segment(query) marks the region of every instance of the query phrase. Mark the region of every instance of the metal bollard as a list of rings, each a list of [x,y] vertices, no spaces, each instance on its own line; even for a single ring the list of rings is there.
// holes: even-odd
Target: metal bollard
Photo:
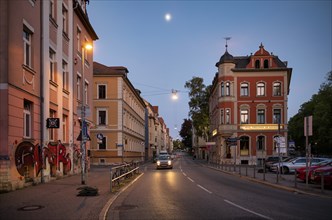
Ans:
[[[241,164],[239,167],[239,174],[241,177]]]
[[[294,177],[294,187],[297,188],[297,173],[295,170],[294,174],[295,172]]]
[[[254,165],[254,171],[253,176],[255,180],[256,177],[256,167]]]
[[[321,191],[323,194],[324,190],[324,176],[322,171],[321,173]]]
[[[246,166],[246,176],[248,176],[248,166]]]
[[[112,178],[113,174],[112,169],[111,167],[110,176],[110,192],[112,192]]]

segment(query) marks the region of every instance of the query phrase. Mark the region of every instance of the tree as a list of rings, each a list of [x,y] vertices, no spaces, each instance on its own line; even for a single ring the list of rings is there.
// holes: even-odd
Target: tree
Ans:
[[[181,127],[179,134],[182,138],[182,144],[187,148],[192,148],[192,121],[189,119],[184,119],[184,121]]]
[[[288,125],[289,133],[289,139],[294,140],[296,145],[300,146],[300,151],[304,154],[305,150],[304,123],[304,117],[312,115],[313,117],[313,136],[309,140],[313,147],[311,152],[318,155],[332,155],[332,70],[327,74],[326,81],[320,87],[318,93],[313,95],[310,101],[306,102],[301,105],[300,109],[297,114],[290,118]]]
[[[191,117],[193,125],[197,133],[197,136],[205,138],[205,140],[208,140],[209,134],[209,123],[210,125],[209,116],[209,99],[211,86],[205,86],[203,82],[203,79],[199,77],[193,77],[191,80],[186,82],[184,87],[189,89],[189,96],[190,100],[188,104],[189,104],[189,116]]]

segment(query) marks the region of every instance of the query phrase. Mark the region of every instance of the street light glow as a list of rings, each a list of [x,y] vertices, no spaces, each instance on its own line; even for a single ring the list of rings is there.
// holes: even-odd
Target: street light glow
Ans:
[[[85,49],[90,50],[94,47],[89,43],[86,43],[84,46]]]

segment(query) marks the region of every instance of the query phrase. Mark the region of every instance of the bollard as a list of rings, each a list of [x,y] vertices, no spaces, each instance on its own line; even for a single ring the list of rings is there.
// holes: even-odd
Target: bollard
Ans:
[[[246,166],[246,176],[248,176],[248,166]]]
[[[111,167],[110,176],[110,192],[112,192],[112,178],[113,174],[112,169]]]
[[[239,167],[239,174],[241,177],[241,164]]]
[[[321,173],[321,191],[323,194],[324,190],[324,176],[322,171]]]
[[[263,179],[265,182],[266,178],[265,180],[265,175],[266,171],[265,166],[263,166]]]
[[[253,176],[255,180],[256,176],[256,167],[254,165],[254,170],[253,175],[255,176]]]
[[[294,177],[294,187],[297,188],[297,173],[295,170],[294,174],[295,172]]]

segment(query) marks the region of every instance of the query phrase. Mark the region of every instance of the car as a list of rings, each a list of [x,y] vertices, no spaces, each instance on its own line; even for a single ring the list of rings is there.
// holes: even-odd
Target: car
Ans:
[[[308,181],[311,182],[311,180],[310,179],[313,172],[315,170],[318,168],[330,165],[332,164],[332,159],[328,159],[330,160],[323,161],[319,163],[315,164],[317,165],[308,166]],[[306,166],[301,167],[296,169],[296,174],[297,178],[303,181],[306,181]]]
[[[173,167],[173,165],[171,157],[168,155],[160,155],[157,160],[156,165],[156,169],[164,168],[168,168],[172,169]]]
[[[271,168],[272,171],[276,172],[278,171],[285,174],[291,173],[295,172],[296,169],[300,167],[306,166],[306,157],[300,157],[296,158],[287,162],[282,162],[273,164]],[[327,158],[308,158],[310,163],[310,165],[315,165],[320,162],[323,161],[327,160]]]
[[[279,156],[270,156],[266,158],[265,163],[265,169],[270,170],[271,170],[271,166],[275,163],[279,162]],[[284,160],[290,158],[291,157],[282,156],[281,159],[282,161],[286,161]]]
[[[312,174],[310,180],[313,182],[317,184],[322,184],[321,182],[321,178],[323,174],[324,180],[324,186],[331,187],[332,187],[332,164],[329,164],[329,165],[315,169]]]

